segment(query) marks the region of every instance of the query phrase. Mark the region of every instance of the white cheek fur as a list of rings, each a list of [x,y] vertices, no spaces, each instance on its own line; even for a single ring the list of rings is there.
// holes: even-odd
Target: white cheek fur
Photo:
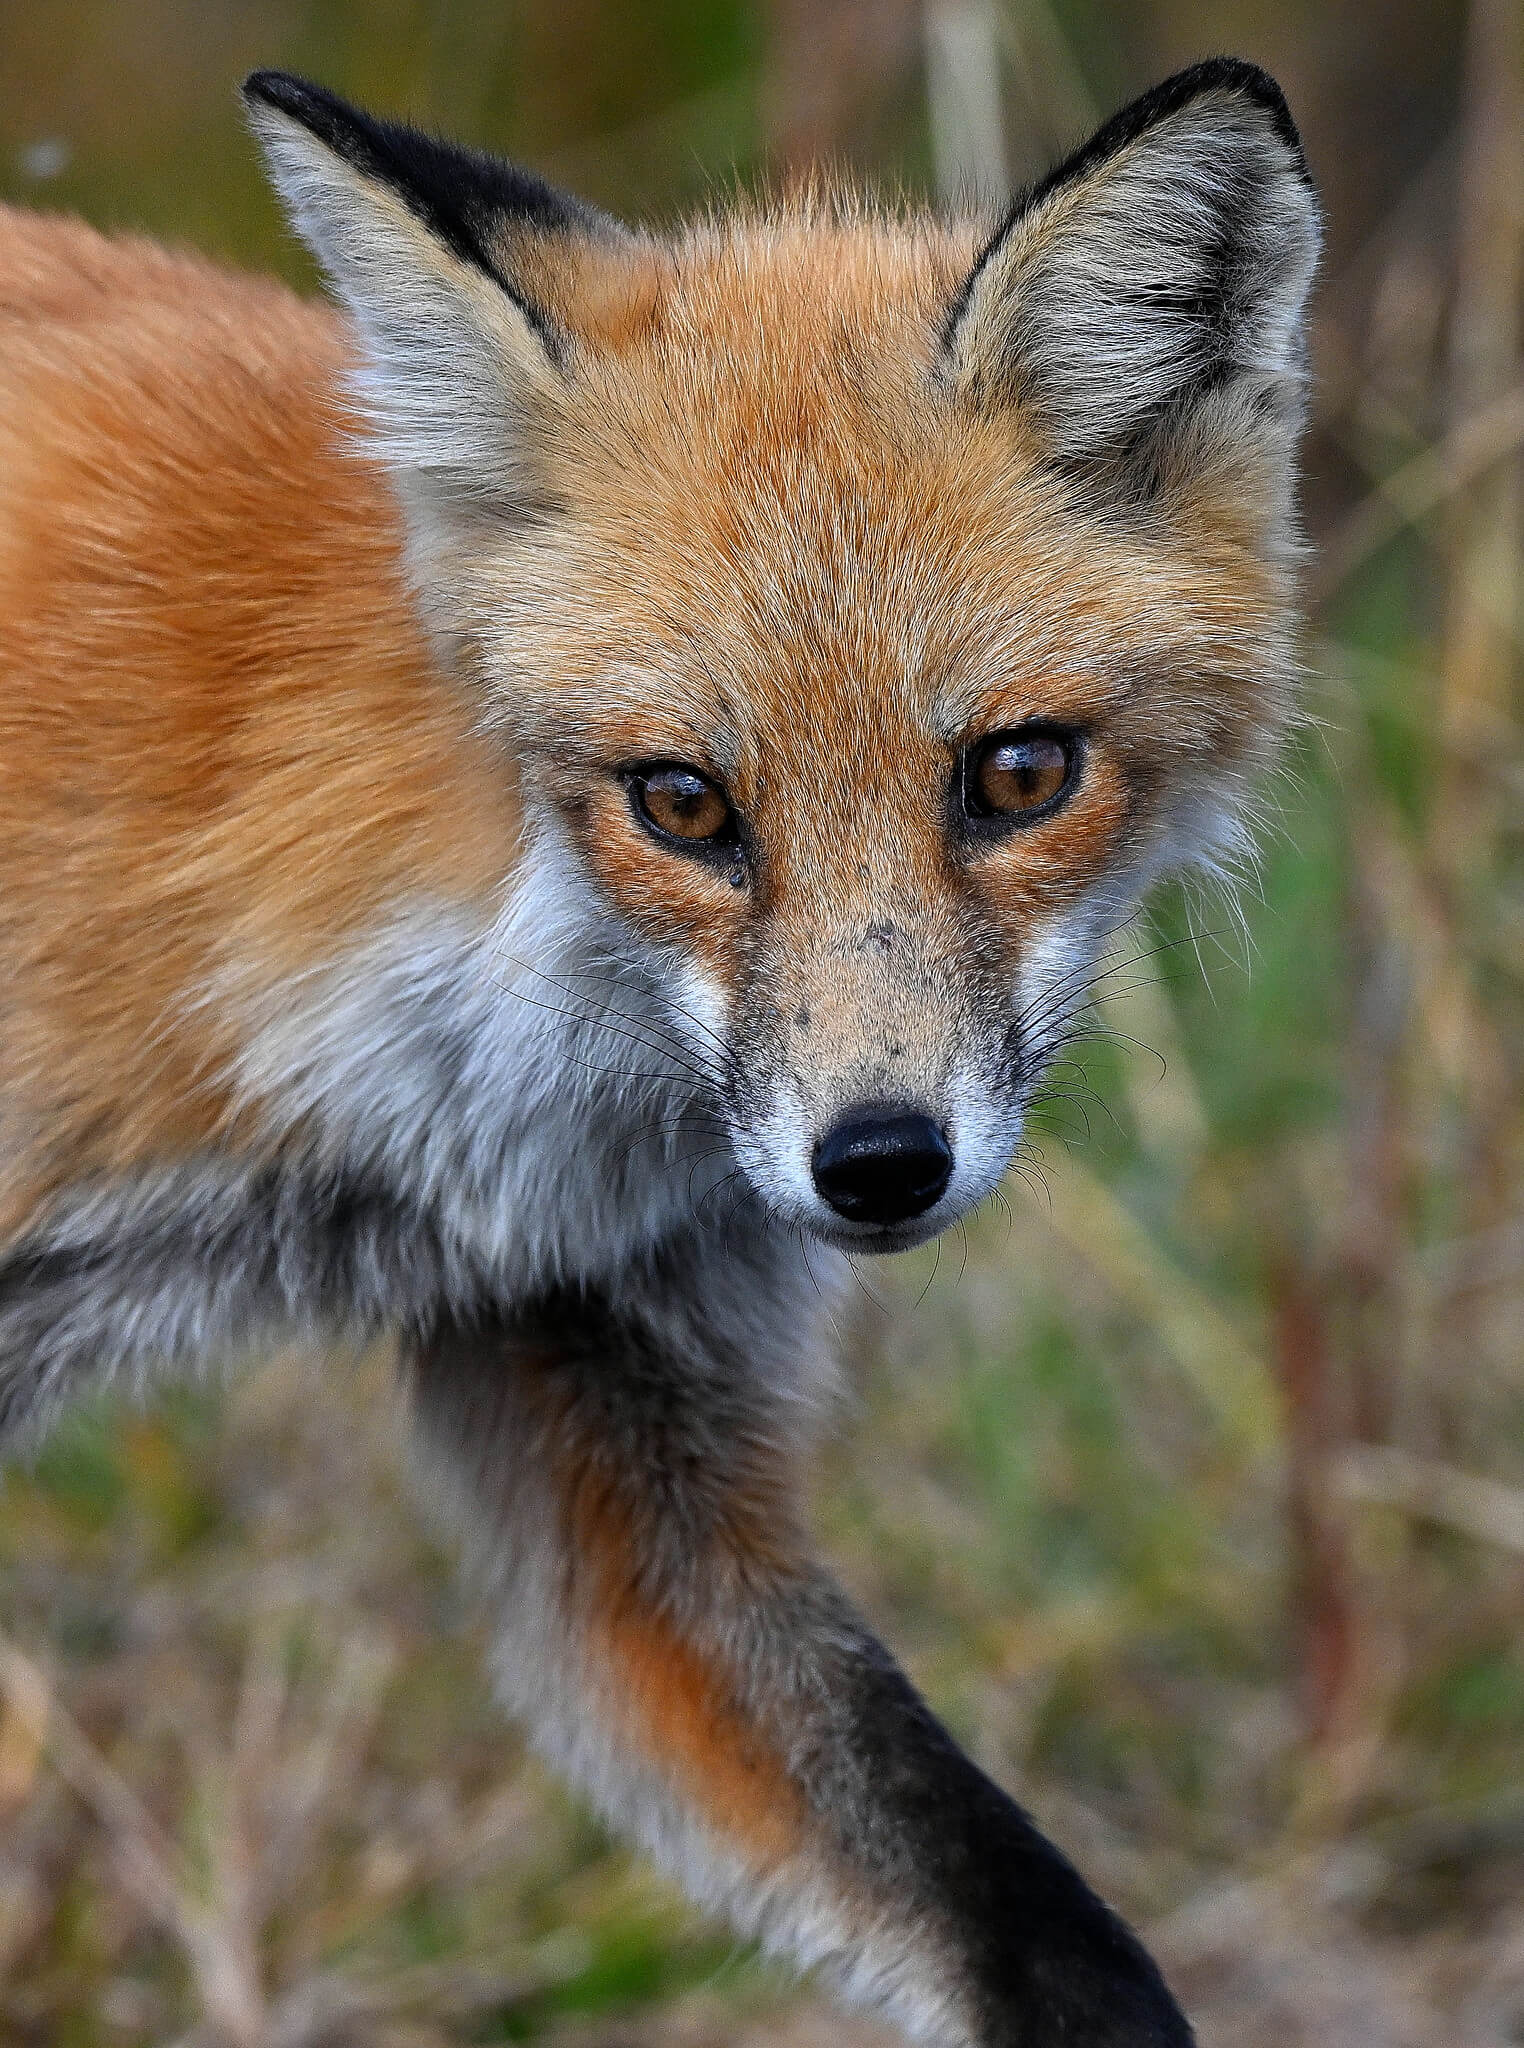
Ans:
[[[239,1093],[269,1126],[312,1130],[316,1147],[426,1203],[514,1289],[607,1272],[674,1226],[703,1187],[696,1155],[723,1142],[715,1089],[716,1047],[698,1031],[678,1037],[671,1010],[660,998],[665,963],[642,956],[600,910],[559,833],[538,828],[500,915],[486,930],[436,906],[418,906],[374,933],[308,987],[269,1003],[249,1034],[236,1072]]]

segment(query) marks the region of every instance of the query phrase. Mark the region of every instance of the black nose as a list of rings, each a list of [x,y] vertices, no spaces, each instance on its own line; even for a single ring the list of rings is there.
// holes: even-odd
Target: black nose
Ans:
[[[897,1108],[866,1105],[848,1112],[816,1145],[812,1161],[813,1178],[821,1195],[837,1212],[854,1221],[878,1224],[898,1223],[919,1215],[934,1205],[946,1189],[953,1170],[953,1155],[941,1130],[926,1115]]]

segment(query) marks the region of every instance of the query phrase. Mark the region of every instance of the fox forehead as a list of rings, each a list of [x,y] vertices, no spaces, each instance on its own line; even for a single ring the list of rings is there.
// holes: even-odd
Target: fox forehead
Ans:
[[[746,782],[812,761],[824,729],[836,746],[867,742],[898,726],[944,745],[1034,715],[1092,718],[1146,698],[1149,680],[1170,678],[1176,742],[1189,743],[1194,727],[1275,718],[1258,696],[1279,653],[1286,593],[1242,498],[1203,490],[1165,525],[1105,518],[1024,433],[1019,405],[997,417],[959,401],[937,369],[948,298],[979,240],[975,226],[865,218],[828,224],[804,211],[706,224],[672,245],[588,251],[571,276],[563,263],[558,306],[580,338],[574,373],[543,442],[551,515],[485,560],[474,587],[490,682],[513,691],[520,738],[586,746],[597,758],[669,751]],[[1200,718],[1182,678],[1202,683]]]

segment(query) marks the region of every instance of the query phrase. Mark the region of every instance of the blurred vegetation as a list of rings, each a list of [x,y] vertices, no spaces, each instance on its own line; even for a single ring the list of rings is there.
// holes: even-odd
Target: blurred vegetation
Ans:
[[[273,62],[532,162],[602,203],[652,219],[827,152],[891,186],[1020,181],[1154,77],[1218,47],[1257,57],[1284,80],[1329,204],[1330,243],[1316,326],[1317,420],[1308,460],[1311,721],[1290,754],[1261,868],[1240,905],[1168,894],[1129,935],[1008,1197],[939,1252],[868,1270],[851,1344],[856,1400],[819,1490],[823,1539],[943,1713],[1150,1932],[1213,2043],[1463,2047],[1524,2041],[1524,1111],[1524,709],[1519,698],[1524,571],[1524,21],[1516,0],[1138,0],[518,0],[19,1],[0,11],[0,194],[188,241],[311,282],[259,177],[232,98],[242,70]],[[0,2041],[33,2044],[843,2041],[844,2026],[710,1930],[540,1774],[493,1711],[447,1565],[406,1497],[385,1364],[288,1359],[234,1386],[80,1415],[0,1495]]]

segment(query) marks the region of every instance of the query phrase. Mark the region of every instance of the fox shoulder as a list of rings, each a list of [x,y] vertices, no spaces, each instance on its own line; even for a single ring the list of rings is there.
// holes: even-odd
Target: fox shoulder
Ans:
[[[108,239],[78,222],[0,209],[0,1036],[0,1234],[23,1223],[52,1189],[204,1144],[229,1113],[214,1015],[197,995],[233,966],[264,980],[300,971],[377,902],[413,890],[474,899],[498,876],[515,828],[501,764],[488,773],[466,715],[423,637],[403,574],[400,514],[380,467],[356,448],[340,394],[353,345],[338,316],[279,287],[134,238]]]

